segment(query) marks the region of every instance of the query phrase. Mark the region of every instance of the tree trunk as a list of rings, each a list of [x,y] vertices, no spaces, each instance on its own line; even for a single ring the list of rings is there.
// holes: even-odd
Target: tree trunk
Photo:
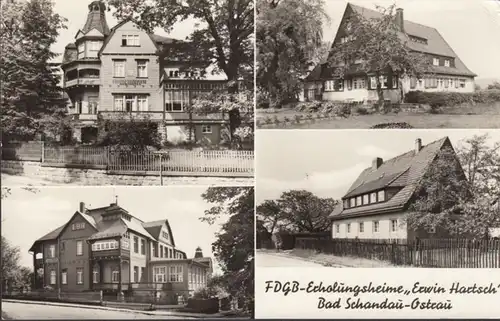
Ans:
[[[382,88],[381,86],[380,77],[377,73],[376,78],[376,87],[378,98],[378,103],[376,107],[376,111],[379,112],[381,107],[383,108],[384,104],[384,93]]]

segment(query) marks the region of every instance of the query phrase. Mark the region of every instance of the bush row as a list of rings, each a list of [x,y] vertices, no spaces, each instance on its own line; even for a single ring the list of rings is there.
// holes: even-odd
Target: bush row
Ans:
[[[412,91],[408,92],[405,96],[405,102],[410,103],[427,104],[434,108],[439,107],[444,107],[446,106],[451,107],[463,104],[489,103],[498,102],[500,101],[500,90],[484,90],[470,93],[450,92],[434,92]]]

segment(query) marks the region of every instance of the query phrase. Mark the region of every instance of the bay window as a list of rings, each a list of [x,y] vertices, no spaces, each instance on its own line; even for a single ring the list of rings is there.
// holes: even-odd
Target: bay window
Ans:
[[[166,111],[174,111],[181,112],[189,106],[190,100],[189,90],[167,90],[165,93],[165,107]]]

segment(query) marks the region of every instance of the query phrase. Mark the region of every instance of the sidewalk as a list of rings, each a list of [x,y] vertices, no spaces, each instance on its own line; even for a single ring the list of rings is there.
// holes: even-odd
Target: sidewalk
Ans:
[[[112,311],[124,312],[140,314],[146,315],[167,316],[173,317],[194,318],[219,318],[224,316],[220,313],[214,314],[208,314],[194,313],[171,311],[145,311],[130,309],[121,308],[117,308],[102,306],[96,306],[80,304],[64,303],[51,302],[39,301],[17,300],[11,299],[2,299],[3,302],[8,302],[24,304],[44,305],[70,307],[88,309],[94,309]]]

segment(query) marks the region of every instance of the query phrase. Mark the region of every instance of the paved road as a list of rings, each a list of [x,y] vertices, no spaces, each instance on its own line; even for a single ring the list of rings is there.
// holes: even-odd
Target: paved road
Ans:
[[[303,260],[290,257],[282,256],[283,255],[261,252],[256,252],[256,265],[259,267],[323,267],[323,265]]]
[[[90,319],[98,319],[102,320],[109,319],[179,319],[179,317],[164,315],[148,315],[140,313],[121,311],[94,309],[60,305],[61,306],[26,303],[2,302],[2,312],[5,312],[9,318],[16,320],[17,319],[48,320],[46,319],[71,319],[75,320]]]

